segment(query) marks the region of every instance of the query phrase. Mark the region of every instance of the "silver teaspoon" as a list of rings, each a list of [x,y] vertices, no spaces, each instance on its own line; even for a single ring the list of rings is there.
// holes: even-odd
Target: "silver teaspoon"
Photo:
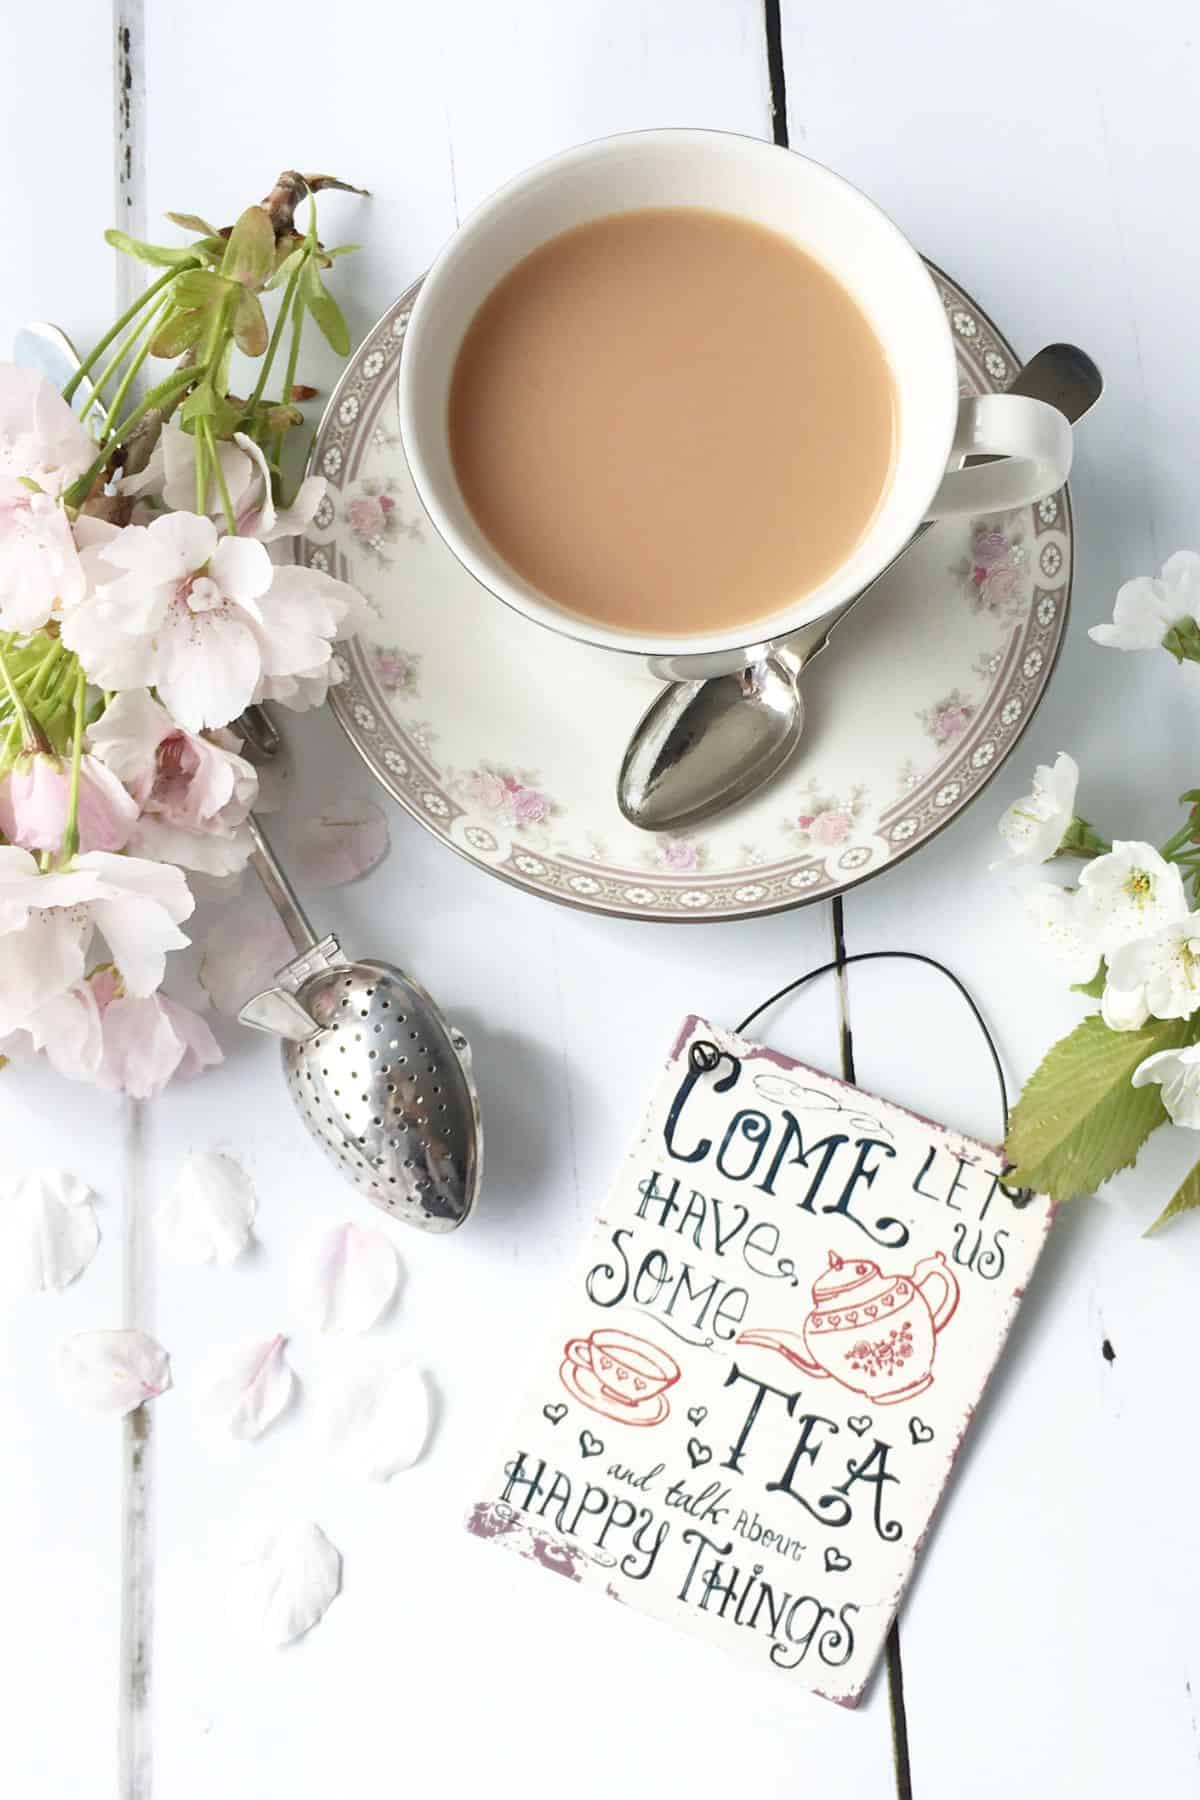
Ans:
[[[926,522],[881,572],[843,607],[775,644],[763,658],[739,671],[706,680],[670,683],[659,693],[635,729],[619,772],[617,791],[621,812],[633,825],[655,832],[690,827],[745,798],[780,772],[798,747],[805,720],[800,675],[827,644],[836,626],[882,582],[930,528]],[[1101,373],[1087,353],[1070,344],[1051,344],[1035,354],[1010,384],[1009,391],[1048,402],[1075,424],[1093,407],[1104,389]]]

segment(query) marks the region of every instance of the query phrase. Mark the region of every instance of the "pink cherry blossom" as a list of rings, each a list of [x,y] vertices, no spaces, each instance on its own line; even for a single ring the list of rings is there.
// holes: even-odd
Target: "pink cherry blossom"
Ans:
[[[29,850],[58,852],[63,844],[69,804],[70,764],[55,754],[37,752],[20,756],[8,774],[0,779],[0,833],[12,843]],[[80,764],[78,826],[80,850],[120,851],[127,845],[138,818],[138,804],[109,770],[93,756],[84,754]]]
[[[205,737],[183,730],[143,688],[119,693],[88,733],[91,753],[127,787],[135,802],[135,821],[127,841],[132,852],[214,875],[232,874],[244,866],[251,847],[245,822],[258,794],[258,777],[252,765],[237,753],[241,742],[231,731],[216,731]]]
[[[0,845],[0,1037],[24,1027],[32,1014],[83,979],[88,948],[97,930],[105,938],[128,991],[140,997],[151,993],[162,983],[166,952],[189,942],[177,925],[191,914],[194,903],[181,870],[172,866],[95,850],[75,857],[68,868],[43,872],[27,849]]]
[[[147,1098],[161,1090],[172,1078],[190,1078],[223,1061],[222,1053],[206,1021],[191,1009],[158,992],[145,996],[121,995],[101,1011],[103,1054],[98,1076],[100,1085],[140,1098]]]
[[[163,515],[147,527],[127,526],[88,554],[91,591],[64,619],[62,637],[97,685],[117,691],[153,686],[175,721],[190,733],[225,725],[255,698],[274,697],[307,702],[299,683],[327,681],[332,639],[357,624],[359,601],[352,588],[315,569],[273,565],[263,544],[251,538],[220,536],[210,518],[182,512]]]
[[[853,822],[851,814],[844,810],[831,809],[815,815],[811,822],[810,833],[814,841],[827,847],[832,847],[842,844],[851,833]]]
[[[296,865],[305,882],[321,888],[334,888],[353,883],[374,868],[386,855],[391,845],[387,816],[370,798],[349,794],[320,808],[287,834]]]
[[[305,477],[291,508],[277,512],[272,499],[269,467],[259,445],[241,433],[218,443],[218,455],[238,534],[268,542],[304,531],[316,511],[327,485],[323,477]],[[195,437],[167,420],[145,470],[122,481],[121,490],[126,495],[160,502],[167,510],[185,512],[196,504]],[[224,521],[223,498],[215,472],[211,473],[204,511],[213,521]]]
[[[83,580],[69,522],[60,501],[61,492],[91,465],[96,446],[51,384],[31,370],[0,363],[0,629],[27,632],[42,627],[59,605],[73,604],[83,593]]]
[[[220,1062],[223,1056],[207,1024],[197,1013],[160,993],[131,997],[112,965],[105,965],[34,1012],[26,1026],[34,1050],[42,1052],[60,1075],[147,1099],[175,1077],[186,1078]]]

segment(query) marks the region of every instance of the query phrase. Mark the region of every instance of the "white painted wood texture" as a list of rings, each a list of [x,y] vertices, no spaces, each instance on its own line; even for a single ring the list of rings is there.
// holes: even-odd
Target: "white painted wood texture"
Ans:
[[[393,812],[393,855],[362,884],[312,902],[351,948],[405,960],[473,1037],[489,1128],[486,1204],[469,1231],[449,1242],[398,1234],[406,1284],[385,1339],[433,1373],[441,1415],[430,1455],[380,1491],[349,1488],[323,1461],[310,1405],[329,1347],[300,1333],[291,1352],[305,1389],[295,1414],[257,1447],[221,1447],[201,1425],[194,1383],[216,1345],[292,1326],[288,1266],[306,1231],[359,1210],[293,1124],[271,1045],[226,1029],[227,1065],[142,1110],[12,1072],[0,1084],[5,1169],[61,1157],[104,1193],[99,1262],[67,1297],[11,1309],[0,1326],[8,1659],[0,1783],[13,1794],[207,1800],[216,1793],[319,1799],[420,1789],[517,1797],[543,1786],[587,1800],[749,1786],[766,1800],[809,1789],[884,1797],[894,1791],[887,1681],[855,1716],[770,1685],[731,1661],[552,1582],[464,1537],[459,1520],[486,1436],[513,1395],[562,1272],[639,1116],[647,1075],[678,1017],[693,1006],[732,1022],[771,986],[832,953],[829,908],[707,930],[617,922],[550,909],[462,864]],[[964,974],[994,1022],[1016,1081],[1079,1010],[1032,963],[1012,896],[987,873],[995,817],[1038,759],[1069,747],[1085,765],[1087,810],[1117,832],[1166,832],[1171,795],[1195,781],[1194,687],[1157,662],[1102,655],[1085,637],[1120,581],[1197,538],[1200,384],[1191,345],[1200,256],[1191,222],[1200,156],[1197,53],[1184,4],[1011,0],[1007,8],[784,0],[783,44],[791,141],[861,183],[990,310],[1021,351],[1072,336],[1096,352],[1111,388],[1082,438],[1074,483],[1081,555],[1070,641],[1045,706],[989,795],[924,853],[856,893],[845,906],[847,948],[931,948]],[[1030,1793],[1116,1800],[1137,1787],[1177,1800],[1197,1792],[1200,1610],[1190,1398],[1195,1228],[1139,1241],[1189,1152],[1165,1133],[1135,1173],[1061,1221],[901,1618],[913,1792],[923,1800]],[[650,124],[695,123],[771,135],[770,89],[760,0],[600,0],[317,5],[168,7],[147,7],[141,168],[147,219],[171,207],[231,217],[289,162],[366,183],[373,200],[326,199],[324,235],[367,245],[337,272],[356,333],[418,272],[464,211],[523,164],[589,135]],[[232,1271],[152,1269],[158,1330],[175,1359],[177,1389],[154,1407],[154,1623],[139,1755],[117,1760],[123,1448],[119,1427],[74,1417],[56,1394],[51,1365],[64,1335],[123,1316],[122,1197],[152,1202],[190,1147],[225,1148],[245,1162],[260,1189],[260,1248]],[[28,315],[54,316],[86,340],[109,316],[115,272],[98,236],[115,205],[109,19],[72,0],[0,21],[8,182],[0,196],[0,340]],[[867,968],[847,977],[859,1081],[982,1136],[998,1132],[992,1076],[959,1000],[924,971]],[[316,1517],[345,1555],[345,1592],[310,1641],[279,1655],[238,1646],[221,1616],[223,1569],[239,1524],[262,1505]],[[314,782],[367,780],[329,718],[295,720],[285,806],[298,818]],[[838,1000],[830,983],[771,1020],[780,1047],[838,1068]],[[69,132],[45,121],[52,94],[70,108]]]

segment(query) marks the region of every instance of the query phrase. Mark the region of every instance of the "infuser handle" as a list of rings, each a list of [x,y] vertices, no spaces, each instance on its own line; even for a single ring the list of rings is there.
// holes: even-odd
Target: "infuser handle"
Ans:
[[[256,817],[252,813],[247,822],[254,848],[250,859],[297,952],[305,952],[315,948],[318,939],[305,914],[291,883],[274,854]]]

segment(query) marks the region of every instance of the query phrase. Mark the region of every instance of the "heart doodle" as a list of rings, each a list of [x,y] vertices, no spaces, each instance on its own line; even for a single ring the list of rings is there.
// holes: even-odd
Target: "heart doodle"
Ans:
[[[873,1422],[871,1416],[867,1415],[849,1416],[847,1420],[848,1428],[857,1435],[861,1437],[869,1430]]]
[[[605,1447],[603,1441],[586,1429],[580,1432],[579,1440],[581,1452],[585,1459],[594,1456],[603,1454]]]
[[[698,1428],[707,1418],[707,1408],[701,1404],[689,1409],[686,1415],[689,1423]]]
[[[713,1453],[710,1447],[695,1438],[690,1438],[687,1445],[687,1450],[693,1469],[699,1468],[710,1461]]]
[[[910,1435],[914,1446],[930,1442],[935,1436],[933,1429],[918,1417],[914,1416],[909,1422]]]
[[[566,1403],[552,1403],[543,1406],[543,1416],[553,1425],[560,1423],[565,1416],[568,1410]]]
[[[834,1547],[830,1546],[825,1549],[824,1556],[825,1567],[827,1572],[842,1572],[850,1568],[852,1560],[849,1556]]]

